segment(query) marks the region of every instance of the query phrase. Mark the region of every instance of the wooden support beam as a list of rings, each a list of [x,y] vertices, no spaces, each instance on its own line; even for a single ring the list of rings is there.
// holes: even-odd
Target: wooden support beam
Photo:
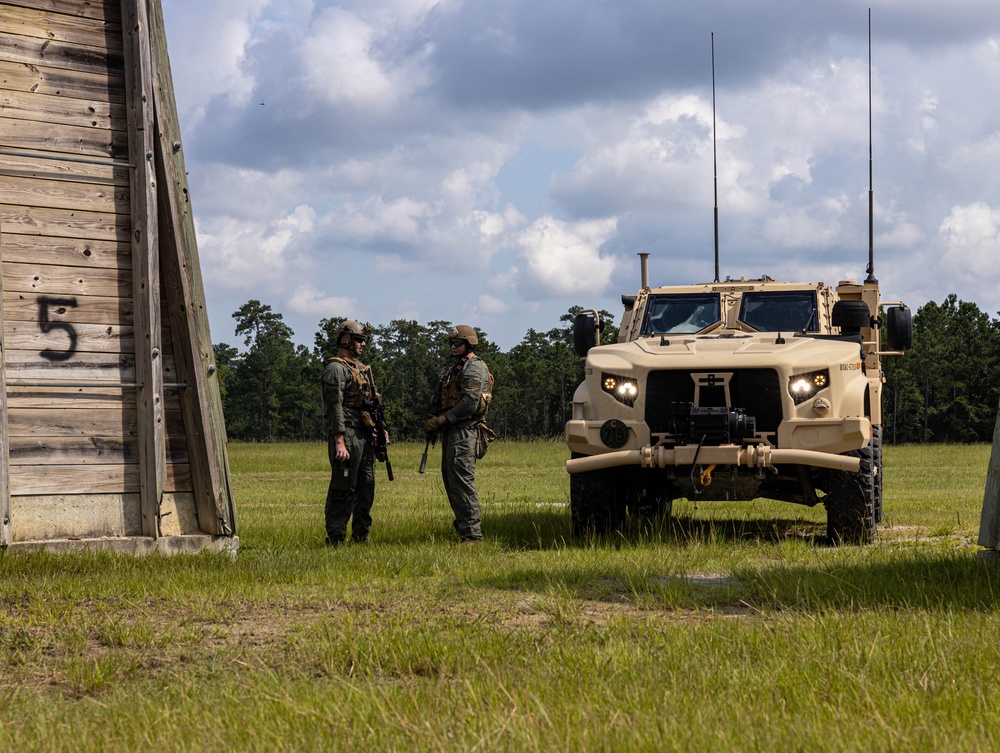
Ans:
[[[7,431],[8,420],[7,397],[5,371],[6,350],[4,340],[4,332],[3,299],[0,295],[0,547],[6,547],[11,541],[10,515],[9,462],[9,445]],[[0,264],[0,290],[3,290],[3,279],[2,264]],[[3,256],[3,246],[0,242],[0,260]],[[2,228],[0,228],[0,239],[2,239]]]
[[[236,513],[229,472],[227,440],[198,253],[161,7],[157,0],[150,0],[150,36],[154,69],[154,96],[157,133],[156,152],[161,204],[161,258],[178,381],[187,384],[181,395],[193,488],[201,531],[216,535],[233,535],[236,531]]]
[[[1000,407],[998,413],[995,425],[992,446],[991,456],[988,467],[979,535],[978,545],[994,550],[1000,550]]]
[[[140,509],[143,535],[157,537],[160,532],[160,511],[166,480],[166,459],[163,414],[163,370],[162,325],[160,317],[160,279],[157,189],[154,156],[154,108],[152,86],[152,63],[146,0],[122,0],[122,27],[125,38],[124,51],[130,163],[130,195],[132,238],[132,278],[136,380],[139,385],[136,394],[138,436]]]

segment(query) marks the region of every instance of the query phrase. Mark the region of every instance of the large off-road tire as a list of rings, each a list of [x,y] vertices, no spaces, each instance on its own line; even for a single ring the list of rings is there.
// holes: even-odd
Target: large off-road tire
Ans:
[[[884,519],[883,498],[882,448],[882,439],[883,431],[881,425],[873,425],[872,430],[872,442],[874,485],[874,501],[875,523],[882,523]]]
[[[632,504],[627,508],[634,516],[644,521],[662,523],[666,521],[671,517],[673,500],[669,497],[655,497],[646,492],[640,492],[635,497]]]
[[[580,537],[603,533],[620,528],[625,518],[626,495],[618,478],[617,468],[575,473],[570,476],[570,503],[573,535]]]
[[[875,503],[875,482],[873,448],[871,442],[867,448],[846,454],[860,458],[860,468],[858,472],[830,470],[828,488],[824,503],[827,509],[828,537],[832,544],[866,544],[874,541],[876,530]]]

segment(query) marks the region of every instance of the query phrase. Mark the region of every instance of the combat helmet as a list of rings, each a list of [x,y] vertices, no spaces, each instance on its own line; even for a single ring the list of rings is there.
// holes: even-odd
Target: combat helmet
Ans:
[[[466,325],[457,325],[452,328],[448,336],[448,340],[463,340],[471,347],[477,346],[478,338],[476,331],[473,327]]]
[[[335,332],[335,340],[339,348],[350,344],[350,339],[354,337],[366,337],[366,328],[355,320],[345,320]]]

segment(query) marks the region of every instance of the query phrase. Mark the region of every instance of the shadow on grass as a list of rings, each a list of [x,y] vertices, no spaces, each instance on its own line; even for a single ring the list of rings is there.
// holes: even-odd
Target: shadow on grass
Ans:
[[[819,546],[828,546],[824,524],[798,518],[701,518],[682,516],[666,518],[628,518],[621,530],[601,534],[579,537],[573,536],[568,508],[543,508],[529,514],[510,512],[488,513],[483,523],[485,535],[513,549],[540,550],[571,547],[588,548],[595,546],[621,547],[647,543],[659,543],[682,547],[691,545],[737,543],[775,543],[791,540],[800,540]]]
[[[629,520],[621,532],[580,538],[572,537],[568,510],[554,509],[530,517],[502,513],[489,518],[488,537],[519,550],[594,550],[599,556],[576,558],[560,567],[537,565],[510,568],[501,575],[482,579],[482,586],[504,589],[522,589],[540,594],[563,593],[580,599],[616,603],[657,604],[666,608],[747,607],[753,610],[806,612],[883,610],[1000,612],[1000,567],[982,564],[975,549],[949,547],[945,542],[903,543],[884,541],[873,546],[829,546],[822,523],[797,519],[703,519],[683,516],[662,521]],[[708,575],[688,572],[684,552],[696,545],[743,547],[744,554],[734,565]],[[751,547],[757,545],[799,540],[825,554],[804,565],[800,559],[785,562],[772,549],[758,558]],[[633,549],[644,563],[648,558],[641,552],[663,546],[663,556],[651,555],[663,567],[635,566],[632,555],[623,559],[614,553]]]

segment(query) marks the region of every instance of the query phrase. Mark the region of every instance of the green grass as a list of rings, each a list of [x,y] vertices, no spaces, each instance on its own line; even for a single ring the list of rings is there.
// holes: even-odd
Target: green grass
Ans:
[[[675,503],[675,519],[658,530],[638,527],[602,539],[578,542],[570,537],[565,451],[561,443],[495,443],[478,470],[485,545],[457,547],[434,451],[427,474],[417,474],[422,443],[390,447],[396,480],[389,484],[380,465],[372,545],[322,547],[327,461],[323,445],[232,445],[230,451],[242,546],[235,563],[219,554],[140,559],[97,553],[69,555],[10,553],[0,557],[0,747],[13,750],[398,750],[973,751],[1000,744],[1000,708],[993,687],[1000,662],[1000,574],[978,564],[977,536],[989,446],[888,447],[885,453],[886,520],[873,547],[826,547],[824,511],[776,503]]]

